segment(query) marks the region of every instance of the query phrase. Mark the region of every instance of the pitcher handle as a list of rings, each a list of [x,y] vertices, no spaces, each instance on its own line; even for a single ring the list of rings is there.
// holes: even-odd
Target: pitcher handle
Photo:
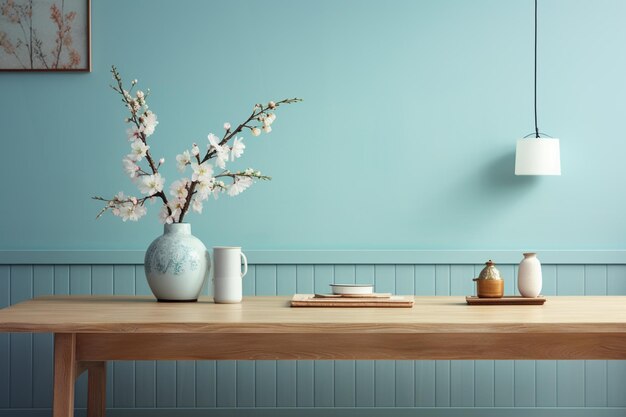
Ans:
[[[241,253],[241,257],[243,261],[244,269],[243,273],[241,274],[241,278],[242,278],[247,274],[248,270],[248,263],[246,255],[242,252]]]

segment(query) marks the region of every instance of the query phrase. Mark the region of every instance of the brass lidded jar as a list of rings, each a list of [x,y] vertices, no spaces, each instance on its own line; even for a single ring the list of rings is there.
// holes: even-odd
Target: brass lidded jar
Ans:
[[[477,284],[477,294],[479,298],[499,298],[503,297],[504,287],[504,282],[501,277],[499,270],[495,267],[495,263],[491,260],[485,263],[485,268],[480,273],[478,278],[474,278],[474,280]]]

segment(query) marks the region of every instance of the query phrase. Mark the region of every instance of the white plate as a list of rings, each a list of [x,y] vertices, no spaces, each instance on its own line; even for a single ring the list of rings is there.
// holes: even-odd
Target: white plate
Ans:
[[[370,284],[330,284],[333,294],[373,294],[374,285]]]

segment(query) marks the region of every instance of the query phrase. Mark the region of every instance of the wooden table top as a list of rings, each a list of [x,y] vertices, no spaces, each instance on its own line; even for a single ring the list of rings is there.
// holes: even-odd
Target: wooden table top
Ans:
[[[550,296],[544,306],[467,306],[464,297],[415,297],[414,308],[398,309],[366,308],[345,309],[331,308],[289,308],[290,297],[248,297],[240,304],[214,304],[211,298],[202,298],[196,303],[158,303],[152,297],[132,296],[49,296],[26,301],[0,311],[0,332],[106,333],[375,333],[557,333],[626,333],[626,296],[580,296],[576,297]]]

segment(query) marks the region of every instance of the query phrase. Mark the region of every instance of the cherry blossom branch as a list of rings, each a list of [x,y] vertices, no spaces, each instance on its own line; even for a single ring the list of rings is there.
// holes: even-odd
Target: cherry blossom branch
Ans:
[[[152,156],[147,141],[153,133],[158,122],[156,115],[149,109],[146,100],[149,91],[132,93],[138,80],[133,80],[129,89],[125,89],[120,75],[115,66],[111,66],[111,72],[115,81],[110,87],[121,96],[122,103],[129,109],[130,115],[124,120],[131,126],[127,131],[131,146],[131,153],[125,156],[123,160],[124,169],[131,178],[136,178],[140,192],[146,196],[141,198],[126,197],[121,193],[111,199],[100,197],[92,197],[97,200],[106,202],[106,206],[99,212],[98,217],[109,210],[124,221],[130,220],[135,221],[146,214],[145,201],[157,197],[164,203],[159,216],[163,223],[182,223],[191,206],[198,213],[202,212],[202,203],[212,195],[216,198],[220,192],[226,192],[230,196],[236,196],[250,187],[257,180],[268,180],[272,178],[250,168],[243,171],[232,172],[225,169],[227,162],[240,158],[244,151],[243,138],[236,136],[245,129],[249,129],[254,137],[262,133],[260,127],[266,134],[272,131],[271,125],[276,119],[275,109],[281,105],[299,102],[299,98],[286,99],[276,102],[271,101],[265,105],[256,103],[247,119],[232,129],[229,123],[224,124],[224,133],[221,139],[212,133],[208,135],[209,145],[205,154],[201,155],[197,144],[193,144],[191,151],[187,150],[176,156],[179,170],[183,172],[186,166],[191,165],[193,172],[191,176],[172,183],[170,188],[171,198],[167,197],[164,190],[164,180],[158,172],[164,160],[160,159],[157,164]],[[150,169],[142,169],[138,164],[144,157]],[[223,178],[230,178],[233,183],[225,184]],[[221,168],[222,172],[214,175],[214,168]],[[215,164],[205,163],[215,157]],[[232,145],[227,144],[233,139]]]
[[[251,172],[241,171],[234,173],[228,171],[224,171],[224,172],[215,176],[215,178],[219,178],[228,177],[232,178],[234,180],[238,177],[246,177],[255,179],[266,180],[271,180],[271,177],[260,174],[260,172]]]
[[[134,124],[139,131],[139,139],[145,144],[147,144],[147,137],[144,132],[140,131],[141,125],[140,121],[137,115],[136,103],[130,99],[130,94],[124,91],[122,79],[116,67],[112,66],[111,72],[117,83],[117,87],[111,85],[111,88],[120,94],[124,103],[131,112],[131,116],[128,120]],[[158,174],[158,167],[155,163],[148,148],[145,157],[153,174]],[[156,194],[163,202],[167,208],[169,214],[171,214],[171,209],[169,208],[167,196],[162,191]],[[136,82],[131,82],[131,92]],[[140,170],[144,172],[146,171]]]
[[[270,102],[266,105],[260,104],[255,105],[251,114],[245,121],[241,123],[232,131],[228,125],[225,134],[218,145],[220,147],[225,145],[245,128],[252,130],[256,128],[248,124],[255,119],[260,121],[263,116],[269,116],[268,110],[274,110],[282,104],[289,104],[298,102],[303,100],[298,98],[292,98],[283,100],[276,102]],[[178,221],[182,222],[191,204],[193,197],[196,193],[195,190],[199,181],[192,181],[186,186],[187,191],[187,195],[181,210]],[[231,177],[235,183],[237,176],[241,177],[256,178],[264,180],[270,180],[270,177],[260,175],[259,171],[244,173],[242,172],[234,174],[226,171],[215,177]],[[199,165],[200,165],[217,155],[217,148],[211,145],[202,159],[200,159],[199,154],[195,154],[195,158]]]
[[[141,124],[137,115],[137,111],[135,108],[135,104],[133,100],[129,99],[130,95],[124,93],[123,85],[121,77],[115,66],[113,66],[111,71],[118,85],[117,87],[111,86],[114,90],[118,92],[122,97],[123,101],[129,109],[131,113],[131,118],[127,119],[131,122],[139,129],[141,128]],[[153,173],[154,174],[158,173],[158,169],[148,149],[146,152],[146,159],[148,162]],[[147,138],[144,132],[139,132],[139,139],[145,144],[147,144]],[[135,83],[131,87],[131,92]],[[164,202],[167,204],[167,201]]]
[[[97,214],[96,219],[100,218],[106,211],[111,210],[118,209],[122,206],[126,204],[131,204],[134,206],[143,206],[146,200],[151,199],[158,195],[152,195],[140,198],[131,197],[125,198],[120,198],[117,196],[112,199],[108,199],[98,196],[91,197],[93,199],[99,201],[103,201],[107,203],[103,209]]]
[[[245,128],[252,130],[254,127],[248,126],[248,123],[262,115],[267,113],[268,110],[272,110],[278,107],[282,104],[289,104],[303,101],[299,98],[293,98],[291,99],[285,99],[275,103],[271,102],[266,106],[259,104],[255,105],[252,113],[244,122],[240,124],[233,130],[228,130],[219,144],[221,146],[225,145],[230,140],[233,138]],[[205,162],[216,154],[215,148],[209,148],[207,152],[201,162]]]

